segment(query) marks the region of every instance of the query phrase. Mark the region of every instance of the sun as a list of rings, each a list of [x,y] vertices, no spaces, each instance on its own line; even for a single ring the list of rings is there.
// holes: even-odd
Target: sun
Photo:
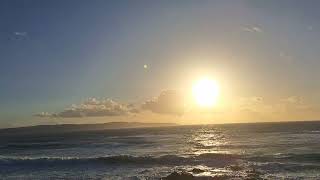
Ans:
[[[198,105],[202,107],[211,107],[215,105],[217,101],[219,94],[219,87],[216,81],[206,78],[204,78],[199,80],[194,84],[192,89],[193,95]]]

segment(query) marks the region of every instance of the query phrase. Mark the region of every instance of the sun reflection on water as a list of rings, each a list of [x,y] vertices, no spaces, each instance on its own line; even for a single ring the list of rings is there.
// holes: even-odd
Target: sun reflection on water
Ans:
[[[204,128],[204,129],[199,130],[196,132],[192,133],[192,137],[189,139],[189,143],[192,144],[192,153],[196,155],[198,155],[206,153],[213,153],[230,154],[231,152],[225,148],[229,145],[229,142],[226,136],[218,129],[214,128],[208,129]]]

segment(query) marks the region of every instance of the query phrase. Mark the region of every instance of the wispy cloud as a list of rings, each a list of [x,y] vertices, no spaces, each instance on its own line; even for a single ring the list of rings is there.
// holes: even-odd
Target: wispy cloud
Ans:
[[[257,26],[245,26],[241,28],[242,30],[242,31],[254,33],[262,33],[263,31],[261,27]]]
[[[27,36],[28,35],[27,32],[14,32],[14,35],[19,36]]]
[[[280,55],[281,60],[285,61],[283,62],[291,63],[293,61],[293,57],[291,56],[287,53],[283,51],[281,51],[279,55]]]
[[[290,114],[298,112],[312,111],[314,108],[303,99],[302,97],[298,96],[290,96],[282,98],[281,98],[271,103],[270,102],[266,102],[263,97],[252,97],[242,98],[237,105],[236,108],[242,109],[246,109],[259,112],[262,113],[274,114],[281,113],[285,113]]]
[[[53,115],[51,113],[45,112],[42,112],[34,114],[34,116],[39,117],[50,117]]]
[[[302,103],[303,101],[301,97],[297,96],[291,96],[281,99],[281,102],[295,104]]]
[[[28,33],[23,31],[18,31],[14,32],[10,32],[10,34],[8,36],[8,40],[26,40],[30,37],[28,37]]]

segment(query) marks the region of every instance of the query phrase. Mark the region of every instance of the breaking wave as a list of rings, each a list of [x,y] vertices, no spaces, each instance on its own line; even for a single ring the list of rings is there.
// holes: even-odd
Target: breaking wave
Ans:
[[[96,164],[110,164],[114,165],[135,164],[142,164],[146,165],[149,164],[172,165],[187,165],[185,164],[193,165],[197,164],[218,165],[224,165],[229,163],[238,159],[238,155],[227,154],[208,153],[195,156],[188,156],[166,155],[157,157],[153,156],[136,156],[124,155],[108,156],[87,158],[65,157],[51,157],[29,158],[0,158],[0,166],[6,166],[33,165],[37,165],[41,166],[57,164],[58,165],[78,165],[91,163]]]
[[[247,159],[252,161],[267,162],[277,161],[281,162],[284,161],[303,162],[320,162],[320,154],[318,153],[309,153],[301,154],[287,153],[285,154],[266,155],[260,156],[252,156],[247,158]]]

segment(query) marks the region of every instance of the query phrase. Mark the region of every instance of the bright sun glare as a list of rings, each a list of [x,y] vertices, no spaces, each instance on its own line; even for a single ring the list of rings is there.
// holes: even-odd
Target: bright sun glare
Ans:
[[[209,79],[206,78],[199,80],[193,85],[193,90],[192,88],[193,94],[198,105],[202,107],[210,107],[214,105],[217,101],[219,94],[219,88],[217,83],[216,82],[216,81]]]

